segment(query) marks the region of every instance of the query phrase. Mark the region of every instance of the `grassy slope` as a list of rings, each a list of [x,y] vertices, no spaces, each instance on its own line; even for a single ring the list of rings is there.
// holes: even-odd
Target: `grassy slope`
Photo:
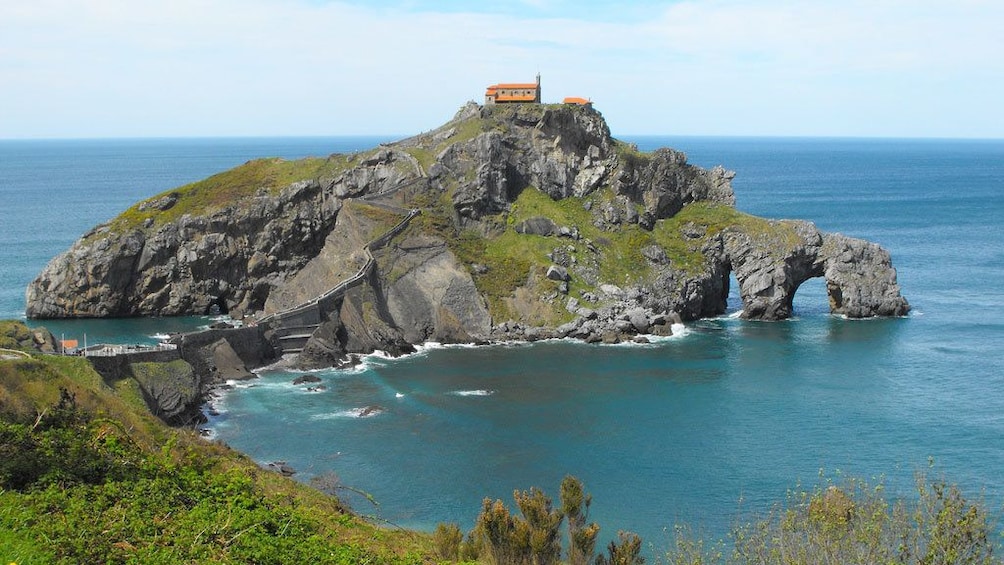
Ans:
[[[555,201],[532,186],[522,191],[509,212],[487,220],[498,227],[498,232],[486,236],[473,230],[455,231],[450,220],[450,198],[423,201],[426,212],[416,224],[416,229],[443,237],[464,264],[478,263],[488,267],[487,272],[474,276],[475,284],[487,299],[493,318],[498,321],[517,318],[511,307],[513,295],[531,279],[536,280],[536,294],[545,295],[556,289],[558,284],[543,279],[550,262],[547,255],[557,247],[570,245],[576,249],[572,254],[581,265],[596,261],[601,281],[621,285],[641,284],[652,274],[650,265],[640,251],[648,245],[657,244],[664,249],[674,268],[686,274],[701,272],[706,261],[700,250],[705,239],[689,239],[683,235],[683,227],[689,224],[700,226],[710,236],[728,229],[736,229],[755,236],[769,237],[784,244],[793,245],[798,239],[787,222],[772,221],[740,212],[726,205],[704,202],[687,205],[674,217],[658,221],[651,232],[634,225],[623,225],[614,230],[603,230],[593,225],[592,214],[583,206],[588,199],[594,201],[594,206],[613,197],[612,190],[605,188],[584,198],[568,198]],[[592,254],[583,242],[516,233],[513,227],[524,220],[537,216],[548,217],[560,226],[577,227],[582,237],[593,242],[600,253]],[[558,302],[552,302],[550,313],[541,316],[541,321],[554,324],[566,321],[569,315]],[[574,276],[570,284],[571,295],[597,289]]]
[[[220,445],[207,443],[193,433],[169,429],[149,414],[132,380],[107,385],[83,358],[34,355],[32,359],[0,360],[0,562],[28,563],[118,561],[134,559],[144,562],[241,562],[416,563],[429,561],[429,540],[422,534],[379,528],[345,511],[335,498],[260,468],[246,457]],[[60,406],[61,396],[74,398],[72,411]],[[24,476],[35,478],[18,487]]]
[[[176,220],[185,214],[204,215],[230,206],[263,190],[273,195],[294,182],[331,177],[354,166],[370,152],[346,155],[337,154],[326,158],[306,158],[291,161],[279,158],[256,159],[234,168],[211,176],[205,179],[167,191],[133,205],[110,222],[108,227],[114,232],[123,233],[140,227],[150,218],[153,222],[152,229]],[[178,199],[173,206],[165,210],[159,210],[153,207],[141,208],[171,194],[177,195]]]

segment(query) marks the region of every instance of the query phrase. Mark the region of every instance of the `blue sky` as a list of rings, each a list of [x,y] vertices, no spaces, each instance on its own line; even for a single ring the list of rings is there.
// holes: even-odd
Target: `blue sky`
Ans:
[[[616,135],[768,135],[919,137],[1004,137],[1004,3],[997,0],[718,0],[611,2],[528,0],[510,2],[311,0],[39,0],[0,2],[0,138],[413,134],[443,124],[467,100],[481,101],[488,83],[530,81],[540,72],[545,102],[572,95],[592,98]]]

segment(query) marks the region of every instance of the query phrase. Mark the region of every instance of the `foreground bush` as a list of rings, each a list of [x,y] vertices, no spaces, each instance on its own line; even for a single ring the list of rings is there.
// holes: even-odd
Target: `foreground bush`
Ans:
[[[591,497],[584,492],[582,483],[576,477],[566,476],[560,487],[560,508],[554,508],[551,499],[535,486],[528,491],[514,491],[514,499],[520,514],[513,514],[501,500],[485,499],[475,526],[469,533],[465,541],[461,541],[460,527],[454,524],[441,524],[434,535],[434,542],[441,557],[447,559],[461,558],[467,561],[477,561],[494,565],[552,565],[560,563],[563,552],[561,527],[564,519],[568,517],[567,538],[567,564],[572,565],[640,565],[645,562],[641,554],[641,539],[633,533],[619,532],[618,541],[612,541],[607,548],[607,553],[593,557],[599,526],[594,523],[587,523]]]
[[[0,562],[5,563],[213,563],[421,563],[421,558],[379,554],[359,544],[338,541],[320,520],[343,519],[345,528],[359,527],[353,517],[346,515],[319,515],[314,507],[306,507],[288,493],[270,492],[261,484],[271,476],[243,466],[223,466],[224,460],[170,443],[160,453],[146,451],[133,443],[121,424],[107,419],[95,418],[77,409],[73,395],[63,391],[59,403],[39,415],[33,422],[0,421]]]
[[[888,500],[883,486],[855,480],[790,494],[785,504],[774,507],[768,514],[734,527],[729,541],[706,542],[686,527],[676,527],[674,546],[656,559],[656,563],[681,565],[999,565],[1004,563],[995,556],[1000,540],[994,521],[981,502],[968,501],[959,488],[942,480],[931,481],[919,476],[916,494],[911,500]],[[434,536],[438,554],[442,560],[477,562],[499,565],[547,565],[561,563],[572,565],[638,565],[644,563],[642,539],[631,533],[619,532],[617,540],[609,543],[604,554],[593,555],[599,526],[587,521],[591,500],[578,480],[569,476],[561,483],[559,508],[554,507],[550,498],[537,488],[513,493],[519,513],[514,513],[500,500],[485,499],[475,525],[464,540],[457,525],[440,525]],[[563,550],[561,524],[567,518],[567,538]]]
[[[931,481],[922,476],[918,478],[916,497],[911,500],[887,501],[883,486],[852,480],[843,484],[790,495],[784,507],[777,507],[765,516],[734,528],[730,548],[722,541],[709,547],[685,528],[677,528],[675,545],[666,555],[666,562],[675,565],[794,565],[798,564],[843,565],[897,564],[908,565],[1001,564],[994,554],[999,545],[995,525],[983,504],[967,500],[958,487],[941,480]]]

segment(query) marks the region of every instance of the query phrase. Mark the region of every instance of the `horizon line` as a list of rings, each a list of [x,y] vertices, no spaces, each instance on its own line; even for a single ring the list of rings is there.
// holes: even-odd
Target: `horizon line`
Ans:
[[[0,137],[0,143],[17,142],[95,141],[131,141],[180,140],[225,140],[304,139],[367,138],[383,138],[394,141],[407,139],[428,132],[424,132],[409,134],[359,133],[333,134],[290,134],[206,135],[160,135],[140,136],[132,135],[110,136],[26,137]],[[682,133],[635,133],[615,134],[611,133],[613,139],[645,138],[643,137],[729,139],[779,139],[854,140],[925,141],[1004,141],[1004,137],[974,136],[969,137],[963,136],[859,135],[807,134],[704,134]]]

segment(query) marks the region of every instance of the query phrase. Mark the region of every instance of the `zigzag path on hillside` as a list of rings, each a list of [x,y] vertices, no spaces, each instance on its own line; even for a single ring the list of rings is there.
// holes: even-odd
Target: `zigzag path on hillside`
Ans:
[[[428,180],[425,176],[417,178],[376,194],[363,196],[358,199],[370,205],[382,208],[395,213],[406,214],[405,218],[382,234],[363,245],[362,249],[367,261],[357,272],[323,293],[294,306],[262,318],[258,323],[271,329],[278,338],[279,356],[288,353],[300,353],[306,343],[320,325],[322,318],[322,309],[326,304],[329,308],[349,290],[360,284],[371,272],[376,263],[372,251],[380,249],[407,227],[412,219],[422,213],[418,208],[407,209],[375,200],[386,197],[400,190]]]

